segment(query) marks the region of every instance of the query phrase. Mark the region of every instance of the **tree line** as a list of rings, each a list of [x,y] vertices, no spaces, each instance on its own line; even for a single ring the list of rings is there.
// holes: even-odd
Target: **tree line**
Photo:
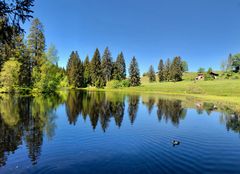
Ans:
[[[136,86],[140,85],[140,72],[137,61],[135,57],[133,57],[129,67],[129,79],[126,78],[126,65],[124,56],[122,52],[119,53],[115,61],[113,59],[110,51],[108,47],[106,47],[101,58],[100,52],[98,48],[95,51],[91,61],[87,55],[83,62],[79,56],[77,51],[73,51],[71,54],[67,64],[66,73],[68,78],[68,82],[71,87],[78,88],[90,86],[94,86],[98,88],[104,87],[109,81],[114,80],[122,81],[130,86]]]
[[[164,62],[161,58],[158,65],[158,70],[157,74],[158,80],[159,82],[170,81],[174,81],[174,82],[183,80],[182,79],[183,73],[184,72],[188,71],[188,66],[187,62],[181,59],[181,57],[177,56],[172,61],[168,58],[164,64]],[[151,65],[147,74],[148,77],[150,82],[155,82],[156,80],[156,73],[152,65]]]

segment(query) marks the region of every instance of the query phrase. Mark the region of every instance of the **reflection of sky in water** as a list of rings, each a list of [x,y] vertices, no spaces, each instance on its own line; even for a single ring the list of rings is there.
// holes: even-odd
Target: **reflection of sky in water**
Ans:
[[[151,97],[147,98],[136,96],[124,96],[107,98],[105,94],[98,95],[93,93],[87,95],[72,93],[63,98],[41,99],[30,100],[31,113],[36,115],[26,115],[22,108],[27,104],[25,99],[17,105],[20,116],[19,123],[14,126],[8,127],[3,119],[0,120],[0,129],[3,130],[0,134],[1,146],[1,157],[4,150],[4,154],[6,164],[0,168],[0,173],[48,173],[59,172],[80,173],[94,173],[97,171],[100,173],[132,173],[147,172],[151,173],[164,172],[172,173],[193,172],[210,172],[219,173],[240,172],[239,162],[240,158],[240,143],[237,119],[230,119],[229,114],[224,115],[220,112],[214,110],[209,113],[209,104],[206,111],[203,107],[201,112],[192,108],[186,109],[182,107],[182,101],[160,99]],[[7,144],[11,142],[19,141],[16,146],[9,150]],[[174,139],[181,141],[181,145],[173,147],[171,142]],[[12,99],[6,98],[4,105],[11,106]],[[11,150],[14,154],[7,155]],[[29,159],[35,157],[35,162]],[[226,125],[230,126],[228,132]],[[18,141],[18,133],[20,137]],[[36,155],[28,155],[31,153]],[[9,117],[4,116],[5,119]]]

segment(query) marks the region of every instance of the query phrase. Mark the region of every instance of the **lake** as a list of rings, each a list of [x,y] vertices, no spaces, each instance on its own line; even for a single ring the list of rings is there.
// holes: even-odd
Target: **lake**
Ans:
[[[240,173],[240,115],[229,107],[221,106],[206,102],[198,102],[184,101],[153,95],[126,94],[113,92],[100,92],[71,91],[49,96],[27,97],[2,95],[0,102],[0,173],[108,173],[232,173]],[[172,145],[173,140],[180,141],[179,145]]]

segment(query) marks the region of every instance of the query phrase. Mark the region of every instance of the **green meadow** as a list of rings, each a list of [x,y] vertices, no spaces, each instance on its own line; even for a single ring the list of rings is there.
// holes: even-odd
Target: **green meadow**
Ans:
[[[141,85],[136,87],[126,87],[114,88],[108,85],[105,89],[87,88],[84,89],[88,90],[113,91],[120,91],[128,93],[149,93],[161,95],[165,95],[175,97],[193,97],[201,100],[205,100],[209,101],[240,105],[240,74],[235,74],[232,79],[225,79],[224,77],[220,77],[217,79],[209,81],[202,80],[198,81],[192,80],[196,77],[196,73],[184,73],[183,81],[177,82],[161,82],[163,83],[155,82],[150,83],[147,76],[141,78]]]

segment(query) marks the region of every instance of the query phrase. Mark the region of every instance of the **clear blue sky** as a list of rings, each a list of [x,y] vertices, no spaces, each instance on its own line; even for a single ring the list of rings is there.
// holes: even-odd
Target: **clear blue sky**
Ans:
[[[55,0],[36,0],[34,10],[34,17],[38,17],[44,25],[47,44],[53,43],[58,49],[60,60],[58,65],[65,66],[70,54],[72,50],[77,50],[82,60],[88,53],[91,58],[96,47],[98,47],[102,53],[105,47],[109,46],[114,59],[120,51],[123,51],[128,66],[132,56],[136,56],[138,61],[141,72],[147,71],[150,65],[153,64],[156,71],[160,57],[164,59],[179,55],[188,62],[190,71],[195,71],[200,67],[219,69],[221,61],[227,57],[229,53],[236,53],[240,52],[240,0]],[[25,26],[28,35],[30,25],[26,22]]]

